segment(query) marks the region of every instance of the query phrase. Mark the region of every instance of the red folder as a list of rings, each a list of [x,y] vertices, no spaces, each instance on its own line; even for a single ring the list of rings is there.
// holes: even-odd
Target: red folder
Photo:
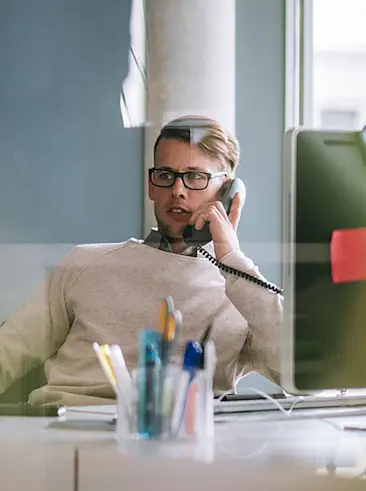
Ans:
[[[366,228],[358,228],[354,229],[334,230],[332,236],[330,246],[330,258],[332,279],[333,283],[342,283],[362,281],[366,281]]]

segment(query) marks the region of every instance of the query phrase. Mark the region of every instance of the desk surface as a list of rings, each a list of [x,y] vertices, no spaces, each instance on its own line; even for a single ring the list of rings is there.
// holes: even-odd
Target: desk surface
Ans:
[[[170,459],[169,468],[182,458],[189,461],[215,462],[215,468],[222,463],[248,466],[252,468],[269,469],[275,467],[306,469],[322,473],[329,464],[335,466],[339,475],[361,474],[366,465],[366,432],[347,432],[336,426],[344,422],[363,422],[366,426],[366,416],[319,419],[314,411],[314,418],[300,419],[298,412],[296,419],[275,419],[267,414],[259,420],[247,415],[236,416],[224,422],[217,422],[215,428],[215,438],[212,444],[199,445],[193,442],[176,444],[169,443],[157,445],[153,442],[135,442],[127,448],[117,443],[115,433],[80,430],[52,429],[48,427],[52,418],[0,417],[0,475],[14,481],[18,480],[17,485],[8,489],[20,489],[22,479],[28,473],[28,490],[30,482],[37,486],[37,491],[43,491],[56,479],[61,490],[72,491],[74,448],[79,448],[81,468],[88,469],[88,474],[83,476],[84,482],[91,481],[91,476],[99,467],[100,475],[105,471],[112,480],[112,474],[117,471],[125,455],[156,460],[167,463],[161,457]],[[30,481],[29,472],[34,476],[34,481]],[[105,470],[112,465],[113,470]]]

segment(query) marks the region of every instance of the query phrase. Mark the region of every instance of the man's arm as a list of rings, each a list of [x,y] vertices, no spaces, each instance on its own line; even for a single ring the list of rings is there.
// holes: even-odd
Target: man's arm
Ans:
[[[277,383],[279,382],[281,331],[283,320],[283,297],[243,278],[222,272],[226,280],[226,294],[237,309],[249,323],[249,333],[245,342],[239,362],[241,366],[250,365],[252,369],[257,370],[268,376]],[[216,258],[219,262],[265,280],[251,260],[241,252],[236,230],[239,222],[241,210],[241,198],[239,192],[233,198],[229,216],[220,201],[207,203],[194,212],[189,222],[198,229],[202,228],[205,222],[209,223],[210,230],[212,237]]]
[[[79,267],[73,258],[77,255],[77,247],[66,256],[59,266],[54,269],[47,279],[45,283],[38,291],[34,297],[24,303],[21,309],[6,321],[0,328],[0,395],[4,392],[12,383],[56,353],[67,337],[72,320],[72,313],[68,312],[66,297],[68,291],[78,274]]]
[[[283,321],[283,296],[275,293],[261,286],[229,273],[221,272],[226,280],[226,294],[232,303],[248,322],[249,332],[242,350],[240,364],[250,366],[251,369],[256,370],[278,383],[279,382],[280,364],[281,333]],[[221,263],[247,273],[265,281],[267,280],[261,275],[251,259],[247,258],[242,251],[232,251],[222,258]]]

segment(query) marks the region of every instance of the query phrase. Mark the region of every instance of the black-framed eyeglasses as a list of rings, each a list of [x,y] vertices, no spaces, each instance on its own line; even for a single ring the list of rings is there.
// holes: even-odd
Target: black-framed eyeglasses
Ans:
[[[181,178],[185,187],[191,190],[202,190],[206,189],[211,179],[222,176],[227,176],[227,172],[218,172],[212,173],[200,171],[192,170],[184,172],[176,172],[170,169],[156,168],[149,168],[149,177],[152,184],[157,187],[172,187],[178,177]]]

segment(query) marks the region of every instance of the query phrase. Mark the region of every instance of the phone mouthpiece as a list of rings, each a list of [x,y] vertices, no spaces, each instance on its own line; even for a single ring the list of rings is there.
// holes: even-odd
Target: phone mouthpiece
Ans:
[[[183,232],[183,238],[186,244],[190,246],[198,246],[198,245],[202,246],[206,244],[212,240],[212,238],[209,229],[209,224],[205,223],[201,230],[196,230],[193,225],[188,225]]]

